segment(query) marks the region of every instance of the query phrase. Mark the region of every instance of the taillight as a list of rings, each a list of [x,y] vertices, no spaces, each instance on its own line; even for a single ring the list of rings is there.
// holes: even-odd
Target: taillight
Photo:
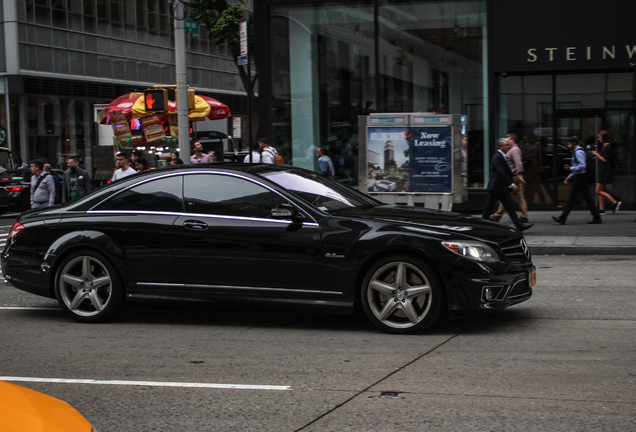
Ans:
[[[29,188],[29,185],[13,185],[9,186],[5,186],[5,190],[8,192],[19,192],[28,188]]]
[[[26,228],[20,223],[21,222],[15,221],[9,233],[7,238],[7,242],[10,242]]]

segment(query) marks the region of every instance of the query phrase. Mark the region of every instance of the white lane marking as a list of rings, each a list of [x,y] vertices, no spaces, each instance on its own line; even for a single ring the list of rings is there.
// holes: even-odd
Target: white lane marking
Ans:
[[[84,384],[107,385],[145,386],[160,387],[206,388],[225,389],[269,390],[291,390],[290,386],[260,385],[228,384],[202,383],[170,382],[140,381],[106,380],[78,379],[44,378],[17,377],[5,376],[0,376],[0,380],[15,382],[30,382],[53,383]]]
[[[37,307],[36,307],[0,307],[0,310],[62,310],[59,308]]]

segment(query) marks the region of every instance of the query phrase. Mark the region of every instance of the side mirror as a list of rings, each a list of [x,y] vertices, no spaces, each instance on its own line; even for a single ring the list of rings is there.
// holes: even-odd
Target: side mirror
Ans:
[[[284,219],[291,219],[292,221],[299,222],[304,220],[305,218],[304,214],[300,213],[294,206],[288,203],[283,203],[272,209],[271,214],[272,217]]]

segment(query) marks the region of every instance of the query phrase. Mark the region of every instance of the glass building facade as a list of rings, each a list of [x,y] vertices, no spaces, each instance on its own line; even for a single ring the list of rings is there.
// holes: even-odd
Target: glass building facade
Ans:
[[[612,189],[628,206],[636,204],[634,102],[636,98],[636,70],[629,64],[636,61],[636,41],[629,32],[628,11],[636,9],[634,2],[618,0],[610,5],[585,0],[588,10],[570,2],[573,8],[581,11],[574,20],[563,16],[565,9],[551,1],[525,2],[521,0],[374,0],[320,1],[264,0],[255,4],[256,58],[259,69],[259,134],[267,136],[291,164],[312,169],[317,168],[316,147],[323,146],[335,164],[337,180],[355,186],[358,178],[358,127],[358,116],[375,113],[432,112],[467,115],[469,200],[479,209],[484,202],[473,198],[483,196],[496,138],[512,133],[519,135],[529,178],[526,198],[532,206],[556,206],[567,198],[563,166],[570,156],[564,143],[568,136],[577,135],[592,149],[599,131],[608,129],[619,160]],[[599,17],[615,23],[616,29],[597,26]]]
[[[271,93],[269,101],[261,99],[260,104],[271,102],[272,124],[271,134],[274,144],[297,165],[311,169],[316,169],[316,149],[318,145],[326,147],[334,163],[338,178],[354,186],[357,181],[358,116],[374,112],[406,112],[471,113],[474,125],[470,138],[477,160],[483,157],[484,130],[481,126],[488,100],[484,83],[485,55],[486,1],[394,1],[323,2],[295,5],[273,5],[269,10],[271,57]],[[474,169],[471,182],[483,184],[483,173]]]

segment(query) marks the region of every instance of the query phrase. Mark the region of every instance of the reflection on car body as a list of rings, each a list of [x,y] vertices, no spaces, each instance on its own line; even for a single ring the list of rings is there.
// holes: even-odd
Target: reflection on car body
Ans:
[[[530,298],[532,291],[530,280],[535,271],[523,234],[509,227],[465,215],[418,208],[385,205],[338,182],[304,169],[278,165],[200,164],[192,166],[176,166],[137,174],[98,190],[78,200],[56,208],[32,210],[22,214],[12,228],[0,262],[7,281],[19,289],[57,299],[64,311],[79,322],[98,322],[110,319],[131,299],[246,301],[345,311],[363,310],[372,322],[382,330],[395,333],[416,333],[432,325],[444,311],[455,316],[467,312],[499,310]]]

